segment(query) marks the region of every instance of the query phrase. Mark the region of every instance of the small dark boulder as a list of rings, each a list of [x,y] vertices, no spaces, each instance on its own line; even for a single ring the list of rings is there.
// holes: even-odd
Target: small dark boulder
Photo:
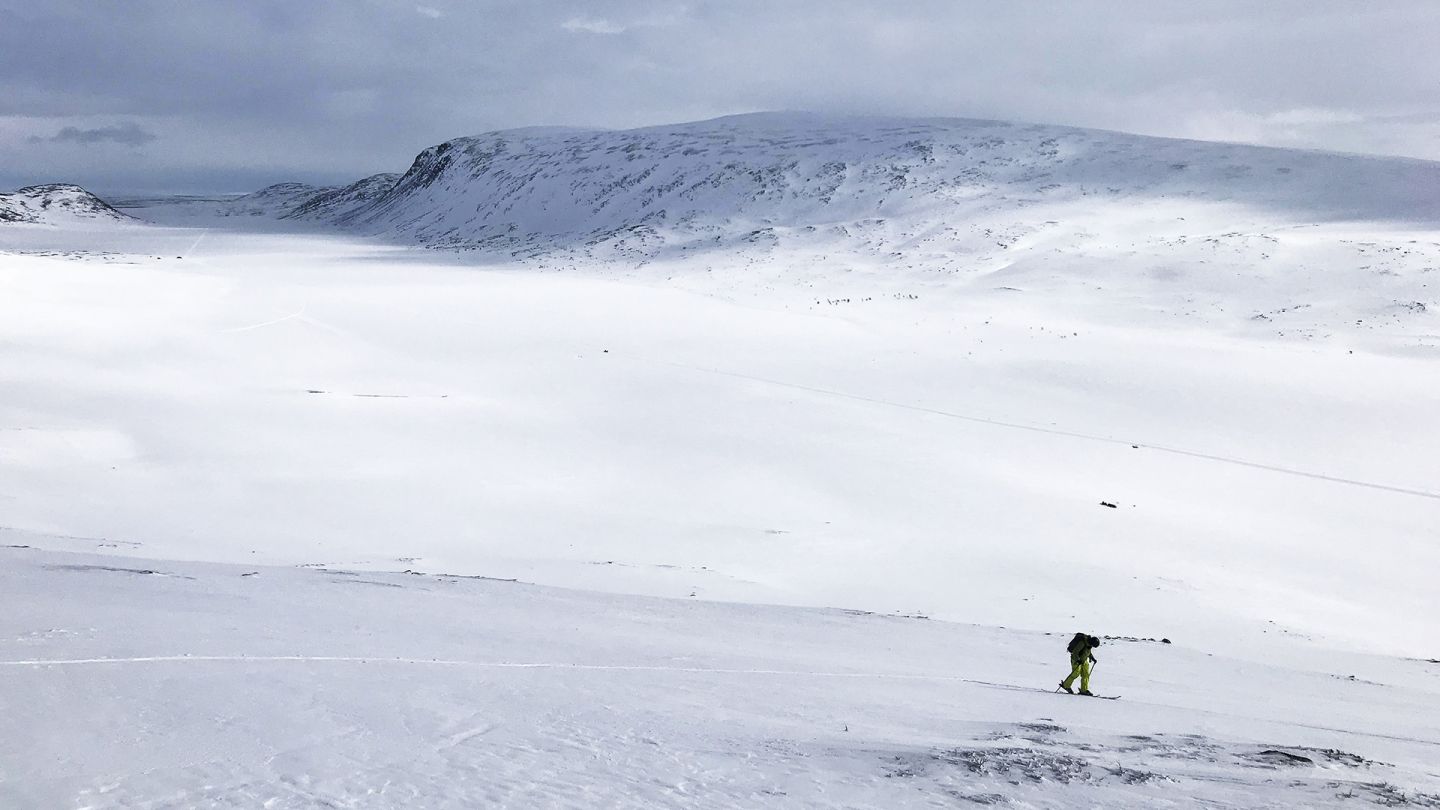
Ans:
[[[1289,765],[1293,766],[1314,764],[1314,760],[1308,757],[1277,749],[1268,749],[1251,755],[1247,757],[1253,761],[1271,765]]]

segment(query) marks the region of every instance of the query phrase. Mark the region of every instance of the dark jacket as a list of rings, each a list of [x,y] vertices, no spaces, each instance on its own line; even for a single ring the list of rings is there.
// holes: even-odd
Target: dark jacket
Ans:
[[[1093,654],[1094,647],[1099,646],[1099,639],[1084,633],[1077,633],[1066,648],[1070,653],[1072,665],[1077,666],[1087,661],[1099,663]]]

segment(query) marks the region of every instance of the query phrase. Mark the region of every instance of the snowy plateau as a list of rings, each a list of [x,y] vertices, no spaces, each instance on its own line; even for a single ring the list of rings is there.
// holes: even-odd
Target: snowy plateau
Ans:
[[[0,201],[0,808],[939,807],[1085,808],[1440,807],[1440,167],[1436,162],[1177,140],[987,121],[762,114],[635,130],[523,129],[453,140],[422,151],[408,169],[328,188],[289,182],[241,196],[98,199],[75,185],[30,186]],[[1076,630],[1102,636],[1092,688],[1115,701],[1056,694]]]

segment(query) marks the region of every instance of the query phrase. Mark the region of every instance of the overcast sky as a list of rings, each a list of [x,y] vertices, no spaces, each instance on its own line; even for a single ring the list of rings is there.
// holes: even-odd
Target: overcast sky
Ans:
[[[404,171],[418,150],[453,137],[508,127],[553,124],[622,128],[773,109],[994,118],[1099,127],[1140,133],[1440,158],[1440,0],[1376,2],[1148,0],[1102,2],[995,0],[591,0],[585,3],[542,0],[0,0],[0,189],[41,181],[75,181],[99,191],[246,191],[279,180],[341,181],[384,170]]]

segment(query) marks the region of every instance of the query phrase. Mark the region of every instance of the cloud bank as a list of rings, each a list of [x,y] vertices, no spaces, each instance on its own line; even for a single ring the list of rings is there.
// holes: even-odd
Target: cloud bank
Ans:
[[[0,0],[0,185],[68,178],[104,189],[240,190],[283,178],[330,182],[406,167],[417,150],[448,138],[499,128],[539,125],[630,127],[770,109],[993,118],[1098,127],[1153,134],[1440,158],[1440,47],[1440,5],[1429,0],[1377,3],[1217,0],[1201,4],[1077,0],[1072,3],[854,0],[588,0],[409,0],[255,0],[241,4],[134,0],[121,4],[71,0]]]
[[[31,136],[26,140],[30,143],[70,143],[86,145],[113,143],[134,147],[140,146],[156,140],[157,136],[143,129],[133,122],[128,122],[123,124],[85,129],[72,126],[65,126],[57,133],[49,137]]]

